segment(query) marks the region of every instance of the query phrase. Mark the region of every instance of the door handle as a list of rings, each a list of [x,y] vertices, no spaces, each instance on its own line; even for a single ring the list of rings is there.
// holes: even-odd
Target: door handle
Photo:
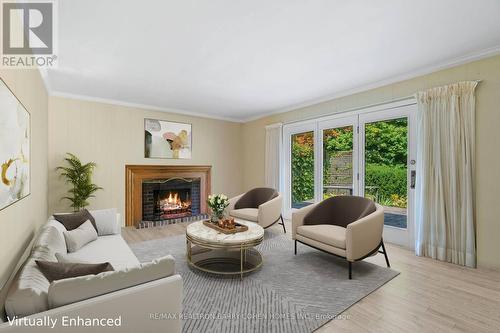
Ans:
[[[411,189],[415,189],[416,177],[416,170],[411,170],[410,177],[410,187]]]

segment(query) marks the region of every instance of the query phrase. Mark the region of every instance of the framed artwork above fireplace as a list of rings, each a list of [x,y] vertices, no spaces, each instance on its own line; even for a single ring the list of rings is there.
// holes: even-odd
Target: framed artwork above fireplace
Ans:
[[[192,124],[173,122],[147,118],[144,120],[145,146],[145,158],[161,158],[184,159],[191,159],[192,130]]]

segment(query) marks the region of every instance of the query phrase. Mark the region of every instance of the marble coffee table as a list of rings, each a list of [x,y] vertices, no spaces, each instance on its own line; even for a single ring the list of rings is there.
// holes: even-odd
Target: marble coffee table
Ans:
[[[262,242],[264,235],[264,229],[256,223],[236,219],[235,221],[248,227],[247,231],[231,234],[225,234],[217,231],[204,225],[202,221],[195,222],[187,226],[186,232],[187,252],[187,261],[190,266],[203,271],[216,274],[239,274],[242,279],[244,274],[258,269],[262,264],[262,257],[259,251],[253,248]]]

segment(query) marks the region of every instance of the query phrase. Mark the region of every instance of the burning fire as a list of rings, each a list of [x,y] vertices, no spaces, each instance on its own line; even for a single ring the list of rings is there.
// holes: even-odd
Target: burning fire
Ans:
[[[165,198],[160,201],[160,208],[164,211],[176,210],[183,209],[187,209],[191,205],[191,201],[189,199],[185,201],[182,201],[178,193],[176,192],[172,193],[170,191],[168,197]]]

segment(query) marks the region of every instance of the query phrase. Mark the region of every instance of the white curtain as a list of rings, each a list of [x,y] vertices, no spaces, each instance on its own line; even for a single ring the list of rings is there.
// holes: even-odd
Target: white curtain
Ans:
[[[267,187],[270,187],[280,191],[281,177],[281,156],[282,134],[282,123],[272,124],[273,125],[266,126],[266,135],[265,158],[265,182]]]
[[[475,97],[474,93],[477,82],[460,82],[455,84],[423,91],[416,94],[418,106],[417,121],[417,169],[416,192],[416,254],[471,267],[476,267],[474,180],[475,144]]]

